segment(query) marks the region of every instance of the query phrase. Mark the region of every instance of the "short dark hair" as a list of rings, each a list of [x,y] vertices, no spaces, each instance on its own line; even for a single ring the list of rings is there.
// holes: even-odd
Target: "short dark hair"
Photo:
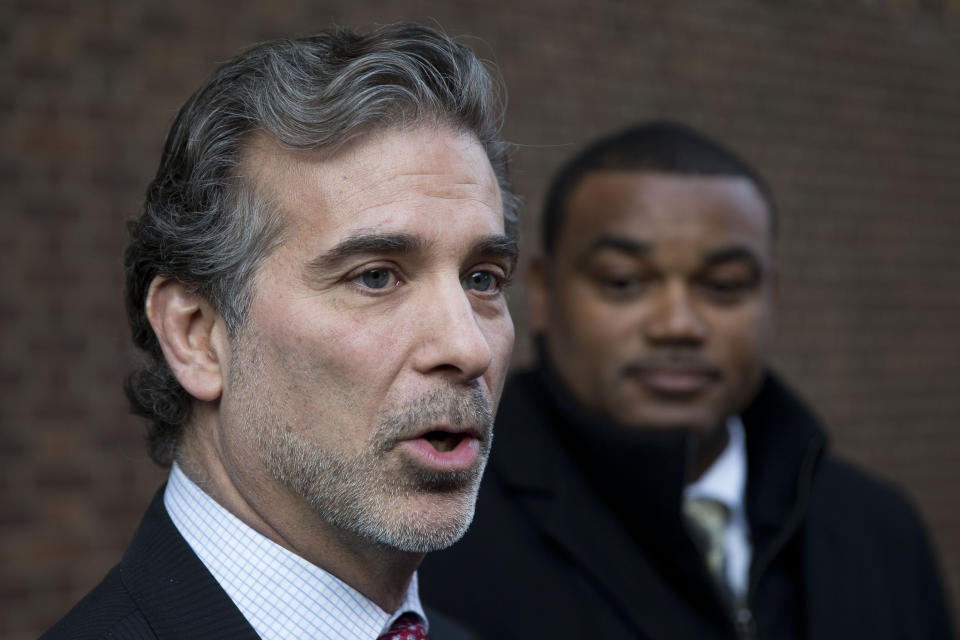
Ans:
[[[543,249],[549,256],[554,252],[563,225],[568,197],[587,173],[602,170],[654,171],[683,175],[734,176],[747,178],[754,184],[767,205],[773,230],[776,223],[775,203],[768,185],[756,171],[735,153],[701,133],[685,125],[670,121],[658,120],[638,124],[595,141],[571,159],[556,173],[548,191],[541,222],[541,238]]]
[[[208,300],[223,317],[230,337],[234,337],[242,326],[252,295],[252,278],[263,259],[280,240],[284,221],[242,176],[243,155],[253,135],[263,131],[280,144],[293,149],[335,149],[355,137],[377,130],[418,125],[447,127],[474,135],[485,150],[501,188],[506,233],[515,237],[517,203],[508,180],[508,145],[500,139],[504,101],[500,81],[470,49],[433,28],[410,24],[384,26],[367,35],[339,27],[307,38],[278,40],[255,46],[218,68],[180,110],[170,130],[156,176],[148,188],[143,214],[130,224],[131,240],[125,255],[127,313],[135,344],[146,353],[146,365],[129,377],[125,387],[133,412],[150,420],[149,442],[152,459],[165,466],[174,459],[184,426],[190,418],[193,399],[178,382],[165,360],[144,309],[149,287],[156,276],[165,276],[183,283]]]

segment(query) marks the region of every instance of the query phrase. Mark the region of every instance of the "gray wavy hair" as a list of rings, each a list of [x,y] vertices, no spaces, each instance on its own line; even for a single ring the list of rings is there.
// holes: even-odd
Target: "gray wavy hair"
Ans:
[[[144,309],[150,284],[157,275],[176,279],[209,301],[223,317],[232,337],[242,326],[252,295],[252,275],[279,238],[283,221],[238,174],[244,148],[254,133],[262,130],[287,147],[298,149],[334,148],[371,130],[422,123],[444,125],[475,135],[485,150],[501,187],[507,235],[517,236],[517,203],[508,178],[508,145],[500,139],[504,95],[499,81],[471,50],[436,30],[414,24],[396,24],[365,34],[337,28],[307,38],[278,40],[255,46],[221,66],[180,110],[170,130],[156,175],[148,188],[143,214],[129,225],[131,240],[125,254],[126,306],[134,343],[147,354],[144,366],[129,377],[124,387],[135,414],[150,419],[149,444],[151,458],[163,466],[172,462],[193,402],[168,367]]]

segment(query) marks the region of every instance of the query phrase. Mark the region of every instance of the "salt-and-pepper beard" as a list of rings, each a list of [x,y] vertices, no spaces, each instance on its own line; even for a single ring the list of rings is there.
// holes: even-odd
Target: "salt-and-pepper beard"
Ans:
[[[448,547],[462,537],[473,518],[477,494],[493,436],[493,413],[490,400],[478,384],[454,385],[449,383],[413,399],[382,417],[366,445],[359,453],[347,458],[342,452],[326,450],[285,428],[279,415],[272,411],[269,396],[250,387],[262,372],[259,354],[248,344],[240,348],[231,371],[231,387],[243,399],[238,415],[254,437],[261,461],[276,480],[307,501],[321,518],[333,525],[369,541],[408,552],[426,553]],[[432,425],[451,424],[455,427],[466,424],[479,431],[480,450],[476,463],[465,471],[443,472],[423,468],[406,457],[390,456],[398,443]]]

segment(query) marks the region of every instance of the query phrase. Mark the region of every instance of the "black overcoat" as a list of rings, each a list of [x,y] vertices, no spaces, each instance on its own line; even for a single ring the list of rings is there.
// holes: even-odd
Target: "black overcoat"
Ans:
[[[429,557],[420,570],[421,593],[438,608],[465,621],[490,637],[558,640],[646,638],[656,640],[734,638],[750,629],[759,639],[946,639],[954,637],[941,583],[926,532],[915,511],[896,489],[827,454],[825,437],[816,417],[771,373],[753,403],[742,415],[747,436],[748,477],[746,503],[753,546],[749,601],[753,619],[736,623],[732,608],[713,585],[679,515],[690,436],[681,433],[631,434],[607,424],[577,407],[549,370],[520,373],[509,380],[499,412],[492,455],[481,489],[474,524],[460,544]]]

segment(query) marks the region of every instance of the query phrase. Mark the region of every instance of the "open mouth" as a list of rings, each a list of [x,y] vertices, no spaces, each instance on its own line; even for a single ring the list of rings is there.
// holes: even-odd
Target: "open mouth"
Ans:
[[[405,452],[418,464],[439,471],[466,471],[474,467],[482,454],[481,437],[475,431],[452,432],[439,428],[401,442]]]
[[[449,452],[456,448],[466,436],[465,434],[452,433],[441,431],[431,431],[422,436],[438,452]]]

